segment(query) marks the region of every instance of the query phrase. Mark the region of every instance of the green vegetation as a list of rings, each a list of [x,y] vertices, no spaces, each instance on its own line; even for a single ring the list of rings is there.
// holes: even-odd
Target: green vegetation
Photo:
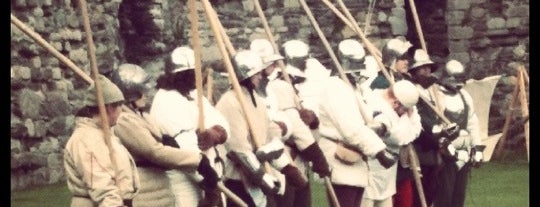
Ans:
[[[470,207],[499,206],[529,207],[529,165],[524,154],[520,153],[514,153],[505,157],[503,161],[494,161],[484,164],[481,168],[473,169],[470,179],[469,187],[466,195],[467,197],[465,206]],[[70,200],[70,194],[64,181],[56,184],[29,189],[21,191],[15,191],[11,192],[11,207],[48,207],[69,206]],[[327,206],[326,195],[323,183],[312,182],[313,199],[312,203],[314,207],[323,207]]]

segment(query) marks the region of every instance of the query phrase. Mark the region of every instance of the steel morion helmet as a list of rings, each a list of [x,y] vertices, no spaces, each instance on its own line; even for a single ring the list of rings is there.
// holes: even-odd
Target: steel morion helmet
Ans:
[[[186,46],[181,46],[183,47],[178,47],[173,50],[171,54],[168,58],[166,62],[166,71],[170,73],[174,73],[183,71],[196,68],[195,67],[195,58],[194,51],[190,48]]]
[[[446,63],[445,68],[442,75],[443,75],[442,80],[441,78],[440,84],[445,86],[448,87],[446,88],[451,87],[458,90],[462,88],[465,82],[465,69],[463,65],[458,61],[452,59]]]
[[[122,102],[125,100],[121,90],[119,89],[120,88],[104,76],[100,74],[97,81],[98,81],[101,87],[104,104],[109,104],[113,103]],[[96,97],[96,89],[95,85],[93,85],[88,88],[88,93],[86,97],[84,102],[86,106],[96,106],[98,105]]]
[[[290,64],[300,69],[300,70],[304,70],[305,68],[305,61],[308,57],[309,51],[309,47],[307,44],[300,40],[289,40],[282,45],[284,54],[286,59],[287,59],[288,64]]]
[[[345,73],[358,72],[365,67],[364,63],[364,58],[366,53],[361,43],[356,40],[352,39],[345,39],[339,43],[338,48],[338,56],[342,65],[345,70]]]
[[[232,62],[234,67],[235,74],[239,82],[240,82],[249,78],[264,69],[262,60],[257,53],[250,50],[244,50],[237,52],[237,53],[233,58]]]
[[[410,68],[409,71],[413,71],[417,69],[422,66],[428,66],[431,68],[431,72],[434,72],[437,68],[437,64],[432,61],[426,51],[422,49],[416,49],[414,53],[414,62]]]
[[[257,53],[262,58],[263,64],[263,68],[267,68],[268,67],[276,61],[284,59],[284,57],[278,54],[275,54],[272,46],[269,40],[265,39],[256,39],[251,42],[250,46],[250,50],[251,50]]]
[[[394,95],[401,104],[405,107],[410,108],[415,105],[416,105],[419,99],[419,94],[418,90],[414,84],[409,81],[405,80],[401,80],[396,82],[395,82],[392,88]]]
[[[395,62],[407,53],[407,51],[412,45],[411,43],[407,41],[405,42],[397,38],[393,38],[395,39],[390,39],[384,46],[381,51],[382,55],[382,63],[387,67],[394,69],[394,66]]]
[[[146,92],[150,89],[149,83],[150,77],[140,66],[133,64],[121,64],[117,70],[113,71],[112,78],[111,76],[111,81],[117,85],[120,89],[125,97],[127,101],[134,101],[139,99]]]

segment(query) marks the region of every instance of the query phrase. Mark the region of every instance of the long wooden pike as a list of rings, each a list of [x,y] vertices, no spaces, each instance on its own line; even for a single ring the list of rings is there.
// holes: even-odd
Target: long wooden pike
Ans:
[[[409,0],[409,3],[413,17],[420,42],[421,46],[423,50],[428,51],[421,26],[416,8],[414,0]]]
[[[191,30],[192,36],[191,40],[194,51],[195,61],[195,75],[197,95],[198,114],[198,130],[205,130],[204,119],[204,115],[203,92],[202,75],[201,52],[201,46],[200,42],[199,31],[198,14],[196,4],[196,0],[188,0],[189,11],[189,18],[191,22]],[[241,200],[238,196],[231,191],[224,185],[220,182],[218,182],[217,188],[222,192],[229,198],[238,205],[247,207],[247,204]],[[216,156],[220,156],[219,155],[216,149]]]
[[[188,0],[189,14],[189,19],[191,23],[191,43],[194,51],[195,61],[195,82],[197,94],[198,116],[198,130],[205,130],[204,121],[204,110],[202,100],[203,89],[202,79],[201,56],[201,47],[199,33],[199,26],[197,9],[196,4],[196,0]]]
[[[37,43],[55,56],[59,60],[62,62],[72,70],[85,81],[90,84],[94,84],[94,80],[88,75],[80,68],[68,58],[62,54],[57,50],[49,43],[38,34],[32,30],[15,16],[11,13],[11,23],[13,24],[23,32]]]
[[[98,80],[99,74],[97,67],[97,62],[95,52],[95,47],[92,36],[92,31],[91,31],[87,8],[87,4],[85,0],[79,0],[79,5],[81,12],[83,23],[84,28],[86,35],[86,39],[88,47],[88,53],[94,81],[94,86],[96,89],[96,98],[101,119],[102,123],[102,128],[104,136],[104,140],[106,144],[109,151],[109,155],[111,162],[111,164],[115,172],[114,178],[119,178],[119,171],[115,154],[115,150],[112,146],[111,137],[112,135],[110,129],[107,113],[105,107],[104,100],[102,92],[102,87]],[[116,183],[117,187],[121,190],[117,181]]]
[[[275,42],[274,36],[273,36],[267,20],[265,16],[261,6],[259,0],[253,0],[256,9],[259,17],[260,18],[266,33],[268,39],[272,45],[273,49],[274,49],[274,53],[279,54],[279,50],[277,45]],[[278,63],[280,67],[283,74],[284,78],[288,83],[292,85],[293,84],[286,70],[285,64],[284,64],[283,60],[279,60]],[[296,103],[300,103],[297,100]]]

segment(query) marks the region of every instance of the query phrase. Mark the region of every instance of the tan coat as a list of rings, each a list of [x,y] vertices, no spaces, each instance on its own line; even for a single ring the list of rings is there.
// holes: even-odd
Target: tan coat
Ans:
[[[216,105],[216,109],[218,109],[228,121],[230,128],[231,135],[224,144],[227,151],[254,152],[254,148],[252,142],[252,137],[242,108],[233,90],[230,90],[224,93]],[[257,106],[254,105],[248,91],[242,87],[242,94],[246,104],[247,110],[251,120],[251,123],[254,129],[255,137],[259,139],[258,141],[260,145],[270,142],[272,139],[281,137],[281,129],[276,125],[271,123],[266,110],[264,99],[257,94],[254,95]],[[231,179],[240,180],[240,171],[234,167],[227,158],[225,173],[226,178]]]
[[[134,111],[127,106],[123,106],[121,114],[115,127],[115,133],[123,144],[133,156],[137,164],[142,166],[137,166],[141,179],[141,189],[138,195],[133,199],[133,206],[138,207],[148,206],[157,207],[164,206],[162,207],[174,206],[174,199],[165,170],[170,169],[184,169],[192,171],[196,169],[201,158],[200,152],[188,149],[182,149],[166,146],[161,143],[161,131],[151,116],[145,112],[141,114]]]
[[[71,207],[89,207],[98,206],[102,207],[113,206],[115,207],[123,205],[123,199],[132,199],[137,193],[140,187],[139,176],[132,158],[126,148],[121,144],[116,136],[111,136],[111,144],[114,149],[118,174],[116,174],[109,155],[109,150],[103,137],[103,133],[101,128],[97,123],[97,119],[77,117],[75,129],[68,141],[65,148],[64,155],[64,166],[66,171],[68,188],[71,192],[73,196]]]

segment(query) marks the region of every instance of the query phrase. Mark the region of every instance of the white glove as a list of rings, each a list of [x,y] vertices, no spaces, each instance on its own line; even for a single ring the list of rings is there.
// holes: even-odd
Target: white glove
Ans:
[[[456,157],[459,161],[468,162],[470,158],[469,153],[465,150],[457,150],[456,153],[457,153]],[[450,144],[449,146],[451,146]]]
[[[483,160],[483,152],[479,151],[478,151],[474,154],[473,161],[476,162],[482,162]]]

